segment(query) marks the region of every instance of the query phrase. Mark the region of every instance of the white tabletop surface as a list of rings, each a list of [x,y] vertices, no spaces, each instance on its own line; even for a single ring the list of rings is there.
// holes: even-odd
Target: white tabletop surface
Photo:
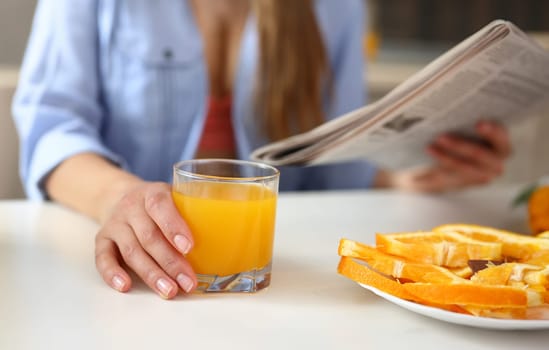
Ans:
[[[192,348],[287,349],[468,349],[549,349],[549,331],[497,331],[450,324],[413,313],[386,301],[336,273],[338,241],[342,236],[372,244],[375,232],[426,230],[443,223],[466,222],[525,230],[524,209],[511,209],[509,204],[516,191],[498,188],[443,196],[416,195],[374,191],[336,192],[280,195],[272,283],[268,289],[255,294],[195,295],[164,301],[141,284],[136,284],[129,294],[119,294],[104,284],[94,267],[93,240],[98,226],[88,219],[56,205],[17,201],[0,201],[0,349],[187,349]]]

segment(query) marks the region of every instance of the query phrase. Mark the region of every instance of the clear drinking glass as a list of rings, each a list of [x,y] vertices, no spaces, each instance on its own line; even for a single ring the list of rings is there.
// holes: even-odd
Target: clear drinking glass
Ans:
[[[194,160],[182,161],[174,165],[172,193],[175,204],[191,230],[195,242],[194,247],[186,257],[193,267],[198,277],[198,291],[211,292],[254,292],[269,286],[271,278],[271,270],[279,176],[279,172],[276,168],[260,163],[226,159],[200,159]]]

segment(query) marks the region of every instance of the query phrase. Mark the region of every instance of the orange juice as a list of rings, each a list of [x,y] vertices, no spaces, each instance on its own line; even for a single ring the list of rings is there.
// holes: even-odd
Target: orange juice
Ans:
[[[275,221],[276,203],[276,194],[268,188],[259,184],[228,183],[201,181],[192,181],[178,184],[173,190],[172,195],[175,203],[180,213],[190,227],[195,243],[194,248],[186,257],[193,267],[196,273],[214,275],[225,276],[256,269],[260,269],[268,265],[272,257]]]

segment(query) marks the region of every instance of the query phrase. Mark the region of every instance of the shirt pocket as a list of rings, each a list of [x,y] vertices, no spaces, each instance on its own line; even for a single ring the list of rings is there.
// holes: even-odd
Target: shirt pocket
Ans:
[[[202,45],[199,33],[192,14],[185,1],[172,1],[152,2],[148,0],[132,0],[121,2],[118,13],[114,34],[114,41],[117,48],[128,60],[135,60],[150,68],[158,67],[167,68],[176,68],[191,64],[202,58]]]
[[[203,116],[207,90],[205,69],[200,38],[192,27],[184,11],[167,10],[163,4],[176,4],[172,1],[129,1],[124,5],[130,8],[119,13],[111,33],[110,48],[105,52],[103,72],[105,87],[105,99],[109,115],[104,131],[109,139],[117,139],[119,143],[126,145],[133,150],[127,157],[135,157],[136,167],[151,168],[165,169],[169,164],[178,158],[189,145],[193,131]],[[157,164],[160,160],[159,153],[167,164]]]
[[[206,90],[206,75],[200,38],[192,20],[187,12],[165,8],[153,2],[146,1],[149,5],[135,6],[122,12],[113,31],[110,60],[109,79],[111,83],[110,93],[112,110],[120,120],[131,121],[132,127],[147,128],[149,134],[156,132],[165,134],[167,129],[181,126],[182,121],[196,117],[205,98]],[[130,1],[125,5],[131,7],[134,2]]]
[[[190,33],[167,31],[163,31],[158,28],[154,28],[150,29],[146,28],[121,28],[116,35],[114,47],[127,62],[131,64],[139,64],[148,69],[161,68],[166,69],[170,68],[177,69],[183,68],[196,62],[202,58],[202,54],[198,37],[190,37]]]

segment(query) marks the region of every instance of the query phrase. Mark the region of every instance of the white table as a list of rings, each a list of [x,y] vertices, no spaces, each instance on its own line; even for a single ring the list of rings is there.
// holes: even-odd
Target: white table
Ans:
[[[290,349],[468,349],[549,349],[549,331],[492,331],[445,323],[407,311],[384,300],[336,273],[338,239],[343,236],[373,244],[373,233],[428,229],[439,224],[453,222],[469,222],[513,229],[525,229],[523,209],[510,209],[509,204],[516,191],[498,188],[451,195],[433,196],[371,191],[337,192],[280,195],[272,284],[269,288],[256,294],[194,295],[165,302],[142,284],[137,284],[129,294],[121,294],[104,285],[94,267],[93,246],[96,223],[57,205],[17,201],[0,201],[0,349],[185,349],[189,348]]]

